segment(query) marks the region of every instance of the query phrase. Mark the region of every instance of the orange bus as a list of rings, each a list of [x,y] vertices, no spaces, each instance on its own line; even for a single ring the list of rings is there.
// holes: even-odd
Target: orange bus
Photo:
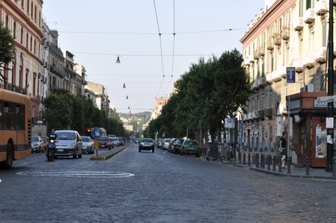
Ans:
[[[3,89],[0,89],[0,169],[10,169],[14,160],[27,158],[31,153],[31,99],[26,95]]]

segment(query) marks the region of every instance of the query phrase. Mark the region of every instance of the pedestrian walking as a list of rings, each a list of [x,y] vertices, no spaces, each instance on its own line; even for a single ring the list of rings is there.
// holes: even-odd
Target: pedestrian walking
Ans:
[[[281,160],[278,162],[282,162],[282,168],[285,169],[286,169],[285,165],[285,161],[287,153],[287,142],[286,137],[287,139],[287,132],[283,132],[282,134],[282,138],[280,140],[280,148]]]

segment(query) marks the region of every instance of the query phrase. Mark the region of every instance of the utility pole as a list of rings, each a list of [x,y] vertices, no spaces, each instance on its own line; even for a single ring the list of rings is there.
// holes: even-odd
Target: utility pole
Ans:
[[[329,0],[329,41],[328,45],[329,51],[329,59],[328,64],[329,62],[328,71],[328,96],[333,96],[334,94],[334,77],[333,66],[334,68],[333,59],[333,48],[334,50],[333,43],[333,0]],[[334,129],[335,128],[329,128],[331,129],[327,129],[327,139],[331,139],[327,141],[327,164],[325,168],[326,173],[327,172],[332,172],[333,147]],[[328,102],[328,104],[327,117],[333,119],[334,115],[334,102],[332,101],[333,102]]]

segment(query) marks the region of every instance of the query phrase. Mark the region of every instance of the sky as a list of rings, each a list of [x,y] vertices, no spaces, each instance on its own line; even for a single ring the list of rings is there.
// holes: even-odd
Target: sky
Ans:
[[[242,52],[242,45],[239,40],[244,36],[247,26],[251,22],[264,6],[264,0],[117,0],[98,0],[94,1],[80,0],[45,0],[43,6],[43,15],[50,29],[57,29],[59,33],[59,46],[63,50],[67,50],[75,55],[75,62],[82,65],[86,68],[86,80],[104,85],[110,100],[110,105],[115,107],[118,113],[136,113],[155,109],[155,98],[169,96],[173,91],[173,85],[182,75],[188,71],[191,64],[197,64],[201,56],[206,60],[213,55],[219,56],[224,52],[235,48]],[[115,63],[118,55],[122,63]],[[125,83],[126,88],[122,88]]]

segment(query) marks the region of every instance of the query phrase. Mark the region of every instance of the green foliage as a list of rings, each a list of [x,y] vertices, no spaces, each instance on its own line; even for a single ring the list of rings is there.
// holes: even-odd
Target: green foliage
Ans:
[[[6,82],[3,71],[6,70],[10,70],[10,69],[5,67],[5,64],[7,64],[14,60],[15,56],[15,38],[10,34],[10,30],[6,27],[5,28],[1,20],[0,23],[0,81],[4,81]]]
[[[43,106],[42,113],[43,119],[48,120],[48,132],[53,128],[60,130],[61,129],[66,129],[70,125],[72,129],[78,131],[81,135],[85,134],[87,128],[97,127],[101,127],[106,129],[108,134],[114,134],[118,136],[128,136],[123,127],[123,124],[117,115],[117,119],[108,119],[106,115],[105,111],[100,110],[94,105],[92,100],[84,98],[71,95],[68,91],[64,90],[56,90],[51,93],[43,102]]]
[[[160,138],[165,131],[165,137],[181,137],[186,136],[186,129],[188,129],[188,137],[192,138],[196,137],[194,133],[201,129],[209,131],[213,139],[219,131],[223,128],[222,120],[231,116],[234,111],[242,110],[245,103],[248,99],[249,95],[253,93],[244,67],[242,67],[243,57],[235,48],[234,50],[225,52],[218,58],[214,56],[206,62],[201,58],[197,64],[192,64],[189,70],[176,82],[175,86],[179,92],[173,95],[168,102],[163,108],[160,116],[156,120],[152,120],[145,132],[146,136],[153,137],[158,130]]]

